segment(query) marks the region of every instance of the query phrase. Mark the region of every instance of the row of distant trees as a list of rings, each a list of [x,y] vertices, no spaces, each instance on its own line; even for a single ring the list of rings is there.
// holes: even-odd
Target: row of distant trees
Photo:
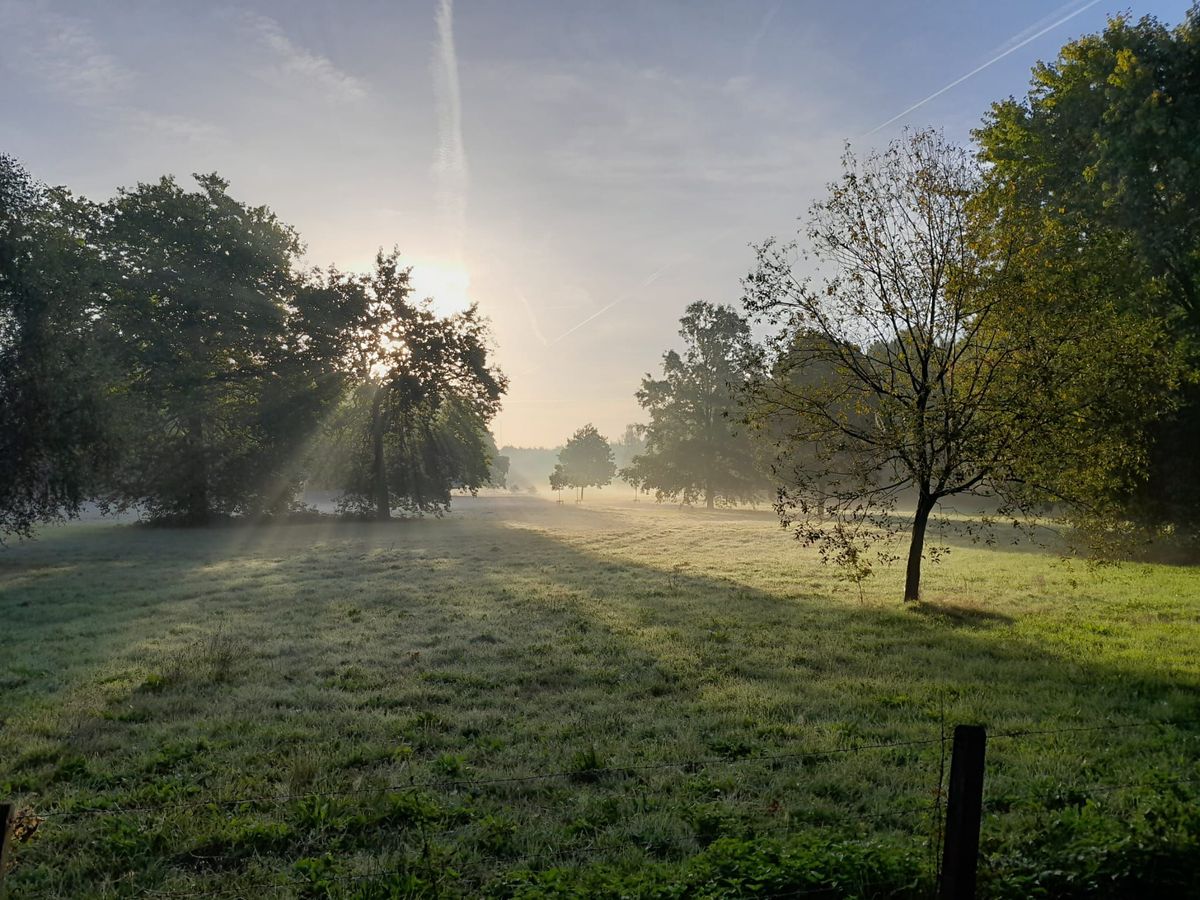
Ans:
[[[342,490],[345,508],[386,519],[392,509],[440,510],[454,487],[476,488],[488,481],[495,448],[488,430],[507,383],[490,359],[488,329],[473,308],[453,316],[437,316],[429,301],[417,298],[396,253],[380,253],[367,275],[301,269],[299,236],[268,209],[238,202],[217,175],[196,176],[197,188],[189,191],[170,178],[139,184],[100,204],[39,183],[11,158],[0,158],[0,534],[27,534],[35,523],[74,513],[87,498],[109,507],[138,506],[152,516],[199,524],[219,515],[271,515],[291,508],[304,481]]]
[[[772,486],[768,454],[762,443],[753,439],[742,409],[743,393],[760,370],[761,350],[754,345],[746,319],[731,307],[698,301],[689,305],[679,325],[684,350],[664,353],[661,377],[646,375],[636,397],[650,419],[647,425],[628,425],[622,438],[612,447],[591,423],[576,431],[563,447],[549,481],[552,489],[576,488],[581,499],[585,487],[609,485],[616,476],[639,492],[651,493],[659,500],[677,500],[688,504],[703,502],[707,508],[761,498]]]
[[[872,558],[890,558],[890,536],[909,531],[905,599],[917,599],[929,524],[940,503],[954,497],[977,496],[1000,517],[1022,525],[1053,504],[1098,551],[1110,550],[1149,530],[1194,531],[1200,517],[1200,183],[1200,6],[1174,31],[1151,19],[1114,18],[1104,32],[1067,45],[1053,64],[1038,66],[1029,96],[997,103],[976,135],[977,154],[951,145],[935,132],[915,132],[862,160],[846,152],[843,175],[811,209],[803,243],[766,241],[757,248],[757,266],[744,282],[744,313],[767,331],[756,347],[747,320],[731,308],[693,303],[681,322],[684,351],[665,354],[662,378],[646,377],[637,398],[649,415],[644,448],[620,472],[633,485],[688,502],[737,502],[773,485],[782,522],[857,578],[869,573]],[[606,443],[589,426],[569,441],[553,480],[578,487],[616,474]],[[575,462],[588,447],[587,466]]]

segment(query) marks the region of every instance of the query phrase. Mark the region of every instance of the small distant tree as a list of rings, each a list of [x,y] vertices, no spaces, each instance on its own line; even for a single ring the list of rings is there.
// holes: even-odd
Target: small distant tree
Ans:
[[[618,475],[619,479],[634,489],[634,501],[637,502],[643,489],[643,476],[640,469],[635,465],[631,465],[618,469]]]
[[[501,454],[496,450],[494,438],[491,443],[491,464],[488,481],[490,486],[503,489],[509,487],[507,480],[510,467],[510,461],[509,457]],[[515,483],[511,486],[514,491],[520,489]]]
[[[575,432],[558,455],[559,462],[552,476],[558,475],[563,485],[579,489],[578,500],[582,500],[584,489],[590,486],[601,487],[610,484],[616,472],[613,450],[607,439],[590,423]]]
[[[614,460],[619,469],[629,465],[635,457],[645,450],[646,442],[644,431],[644,427],[636,424],[628,424],[622,433],[622,437],[613,443]]]
[[[557,493],[557,502],[561,504],[562,500],[561,492],[568,486],[564,468],[562,464],[557,464],[554,469],[550,474],[549,481],[551,489]]]
[[[646,444],[644,433],[644,426],[636,424],[630,424],[625,427],[622,437],[613,444],[615,462],[618,467],[617,477],[634,489],[634,502],[638,501],[638,495],[641,491],[641,476],[637,469],[632,466],[635,457],[644,452]]]
[[[739,396],[756,369],[756,353],[746,320],[730,307],[700,302],[690,304],[680,322],[680,335],[684,340],[684,352],[668,351],[663,358],[663,378],[644,377],[636,399],[649,414],[650,422],[641,430],[645,448],[622,470],[624,479],[653,490],[659,499],[680,497],[686,504],[703,497],[706,507],[712,510],[718,497],[729,503],[751,498],[768,485],[759,465],[752,436],[740,422]]]

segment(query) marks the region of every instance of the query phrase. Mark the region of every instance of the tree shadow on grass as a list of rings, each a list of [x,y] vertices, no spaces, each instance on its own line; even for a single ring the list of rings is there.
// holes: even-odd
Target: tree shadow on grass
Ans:
[[[66,796],[125,801],[201,781],[212,794],[279,792],[311,753],[325,774],[314,790],[467,772],[473,778],[519,776],[589,766],[667,765],[641,775],[516,784],[475,798],[481,815],[519,820],[526,844],[559,845],[603,839],[668,858],[697,851],[698,815],[768,830],[779,823],[849,823],[864,815],[894,813],[879,826],[913,830],[912,805],[929,803],[940,746],[745,769],[671,769],[669,763],[717,758],[735,760],[937,738],[946,723],[983,722],[999,732],[1196,716],[1196,678],[1109,657],[1085,629],[1058,644],[1019,632],[1017,618],[956,603],[875,607],[817,592],[801,594],[704,572],[703,542],[689,545],[693,565],[682,571],[667,554],[645,563],[603,551],[606,529],[628,528],[628,520],[596,511],[579,532],[553,533],[562,511],[536,508],[528,521],[471,520],[263,531],[255,543],[231,544],[223,531],[101,533],[5,559],[0,576],[23,586],[0,592],[0,615],[13,626],[14,664],[33,674],[10,693],[14,718],[70,702],[72,691],[135,665],[140,646],[177,648],[225,623],[245,642],[246,654],[219,684],[188,678],[128,684],[85,713],[96,738],[83,746],[38,724],[45,762],[27,759],[16,777],[52,805]],[[1185,728],[1154,732],[1074,732],[1045,744],[997,743],[993,783],[1014,794],[1035,791],[1048,780],[1133,781],[1150,769],[1178,767]],[[178,828],[200,846],[221,815],[205,813]],[[281,840],[281,859],[314,840],[299,832]]]
[[[931,619],[937,622],[956,627],[987,628],[1012,625],[1015,621],[1013,617],[966,601],[954,602],[923,601],[912,606],[911,611],[914,615]]]

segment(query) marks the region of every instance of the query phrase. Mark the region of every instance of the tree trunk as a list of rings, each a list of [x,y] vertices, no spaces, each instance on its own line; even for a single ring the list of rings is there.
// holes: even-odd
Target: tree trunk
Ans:
[[[713,510],[715,497],[714,491],[710,483],[705,485],[705,496],[706,508],[709,510]]]
[[[387,481],[384,450],[384,418],[382,412],[384,389],[380,386],[373,401],[371,426],[373,455],[372,466],[372,489],[375,501],[375,518],[379,521],[388,521],[390,517],[390,497]]]
[[[904,598],[904,602],[915,602],[919,600],[922,556],[926,530],[929,518],[936,501],[923,490],[919,496],[912,529],[912,533],[907,565]]]
[[[193,413],[188,416],[187,437],[189,448],[190,479],[186,500],[186,518],[192,524],[203,524],[208,520],[209,506],[207,487],[208,474],[207,457],[204,441],[204,421],[201,413]]]

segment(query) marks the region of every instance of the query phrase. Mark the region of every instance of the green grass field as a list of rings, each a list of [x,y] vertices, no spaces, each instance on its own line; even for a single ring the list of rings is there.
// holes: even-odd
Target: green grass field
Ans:
[[[928,896],[943,725],[986,723],[990,737],[981,877],[984,896],[1124,896],[1130,885],[1163,886],[1161,896],[1196,896],[1200,859],[1200,570],[1136,564],[1095,571],[1035,548],[955,546],[946,561],[927,569],[925,603],[907,609],[899,603],[901,570],[885,570],[860,593],[784,534],[769,511],[712,513],[598,498],[580,505],[502,497],[463,499],[446,519],[180,530],[72,524],[0,552],[0,787],[25,813],[44,817],[13,851],[11,896],[441,896],[476,895],[787,896],[824,887],[826,896]]]

